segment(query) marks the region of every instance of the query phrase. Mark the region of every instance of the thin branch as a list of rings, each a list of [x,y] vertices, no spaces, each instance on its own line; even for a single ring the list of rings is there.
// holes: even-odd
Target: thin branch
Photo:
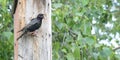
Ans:
[[[113,49],[113,51],[115,51],[119,49],[120,49],[120,46]]]

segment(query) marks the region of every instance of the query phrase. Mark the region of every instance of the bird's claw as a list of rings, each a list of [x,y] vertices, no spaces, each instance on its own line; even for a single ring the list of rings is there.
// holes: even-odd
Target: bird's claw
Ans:
[[[36,36],[37,38],[37,32],[35,31],[33,32],[31,32],[32,37],[33,36]]]

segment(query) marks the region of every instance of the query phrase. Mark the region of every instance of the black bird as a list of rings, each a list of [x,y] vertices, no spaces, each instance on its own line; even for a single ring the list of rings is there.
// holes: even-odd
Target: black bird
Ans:
[[[33,32],[41,27],[42,21],[44,17],[43,14],[39,14],[37,17],[32,19],[31,22],[22,29],[19,31],[17,32],[22,32],[20,31],[24,32],[16,39],[18,40],[25,34],[27,34],[27,32]]]

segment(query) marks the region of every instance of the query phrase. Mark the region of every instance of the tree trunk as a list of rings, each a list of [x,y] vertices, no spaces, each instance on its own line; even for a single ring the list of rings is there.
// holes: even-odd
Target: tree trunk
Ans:
[[[51,0],[18,0],[18,2],[15,14],[14,15],[14,40],[15,44],[14,49],[14,60],[52,60],[52,41],[51,26]],[[16,40],[19,35],[20,37],[20,34],[22,34],[17,32],[30,22],[31,19],[36,17],[36,16],[41,13],[45,14],[43,21],[42,19],[42,24],[41,26],[38,30],[37,37],[28,35],[27,34],[25,35],[20,39],[18,41]]]

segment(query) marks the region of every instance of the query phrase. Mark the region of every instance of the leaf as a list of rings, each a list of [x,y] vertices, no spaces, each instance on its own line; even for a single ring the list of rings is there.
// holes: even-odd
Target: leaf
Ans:
[[[63,23],[57,22],[56,20],[56,23],[55,23],[58,29],[61,30],[63,26]]]
[[[59,42],[55,42],[54,44],[54,48],[57,52],[58,51],[60,47],[60,43]]]
[[[78,47],[76,47],[74,53],[75,60],[80,60],[80,48]]]
[[[65,53],[67,53],[67,51],[64,47],[61,51]]]
[[[68,53],[66,57],[67,57],[67,60],[75,60],[75,59],[72,53]]]
[[[81,27],[80,27],[83,33],[83,34],[88,35],[92,34],[91,33],[91,24],[89,20],[83,20]]]
[[[3,32],[3,36],[7,37],[7,39],[11,39],[10,38],[12,35],[12,33],[10,32]]]
[[[57,9],[58,8],[62,7],[62,3],[56,3],[52,5],[54,6],[53,7]]]
[[[95,44],[95,40],[93,38],[87,37],[83,39],[86,41],[85,42],[90,46]]]
[[[81,0],[83,6],[86,6],[89,2],[89,0]]]
[[[111,49],[107,47],[103,47],[103,50],[101,52],[101,56],[105,58],[109,57],[112,53],[112,50]]]
[[[94,60],[98,60],[98,56],[101,54],[97,53],[92,53],[94,58],[96,59]]]

